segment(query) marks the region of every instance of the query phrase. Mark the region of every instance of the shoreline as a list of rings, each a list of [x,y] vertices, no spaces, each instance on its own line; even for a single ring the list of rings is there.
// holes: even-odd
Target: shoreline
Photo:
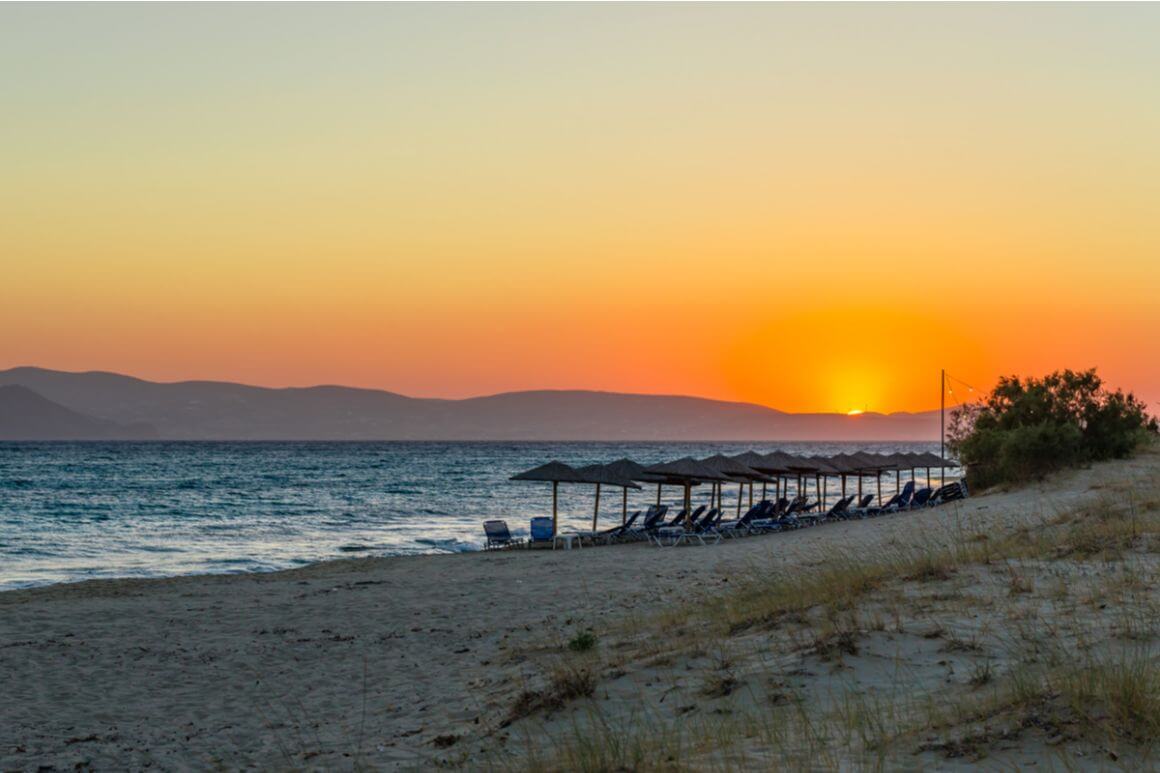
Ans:
[[[482,548],[471,550],[368,556],[340,556],[312,561],[301,566],[248,571],[196,572],[186,574],[164,575],[145,577],[126,576],[122,577],[101,577],[61,581],[9,588],[0,588],[0,601],[10,594],[52,590],[107,583],[140,583],[144,584],[165,583],[172,581],[224,578],[267,577],[275,575],[314,570],[319,567],[352,562],[373,562],[418,559],[449,558],[472,555],[485,552]]]
[[[787,573],[803,573],[836,555],[873,555],[913,545],[947,545],[965,531],[996,535],[1043,523],[1054,513],[1107,496],[1108,490],[1156,479],[1160,457],[1150,450],[1133,459],[1063,473],[1025,489],[987,494],[937,508],[736,540],[705,547],[656,548],[642,543],[577,550],[481,551],[461,554],[340,558],[273,572],[91,580],[0,592],[0,669],[10,675],[11,697],[0,710],[0,767],[19,769],[87,764],[96,768],[303,767],[368,766],[393,770],[444,763],[470,766],[475,755],[498,753],[536,725],[505,727],[502,722],[578,633],[599,629],[603,653],[621,652],[615,633],[698,597],[725,599],[755,567],[772,565]],[[616,685],[630,678],[638,691],[656,680],[654,664],[635,677],[625,676],[595,694],[610,711],[632,703]],[[578,716],[561,709],[523,722],[571,722]],[[832,678],[815,668],[821,684]]]

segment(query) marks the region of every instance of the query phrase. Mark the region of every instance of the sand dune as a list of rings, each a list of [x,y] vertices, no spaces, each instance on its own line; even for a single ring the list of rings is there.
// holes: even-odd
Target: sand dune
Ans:
[[[1096,466],[1026,490],[982,496],[940,509],[733,541],[706,548],[658,549],[642,545],[568,551],[533,551],[340,561],[266,575],[191,577],[150,581],[99,581],[0,594],[0,665],[6,696],[0,707],[0,768],[58,767],[201,769],[212,767],[403,768],[443,761],[471,768],[486,759],[521,768],[520,739],[539,728],[561,733],[580,708],[559,707],[507,724],[520,695],[538,686],[570,637],[590,627],[599,633],[605,674],[597,696],[579,703],[616,703],[626,710],[642,695],[655,709],[689,705],[694,716],[718,699],[688,681],[697,673],[666,671],[631,648],[642,646],[641,621],[696,594],[729,594],[730,584],[755,566],[808,569],[842,548],[870,556],[906,544],[949,542],[964,528],[1000,534],[1101,496],[1108,484],[1131,486],[1160,472],[1160,458],[1151,453],[1133,461]],[[646,685],[660,680],[693,697],[660,704],[663,694]],[[835,675],[821,670],[805,679],[822,693]],[[758,664],[750,662],[738,679],[752,679]],[[915,669],[926,657],[916,636]],[[760,755],[748,759],[755,768],[771,763]],[[655,628],[643,638],[664,642]]]

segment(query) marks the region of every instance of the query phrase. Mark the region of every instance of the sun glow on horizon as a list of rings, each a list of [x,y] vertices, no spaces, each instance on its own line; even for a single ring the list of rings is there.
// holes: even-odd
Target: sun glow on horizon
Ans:
[[[849,414],[937,410],[943,367],[984,394],[998,377],[1097,367],[1107,382],[1160,401],[1160,345],[1133,332],[1160,329],[1159,221],[1160,101],[1153,98],[1160,61],[1160,4],[4,4],[0,9],[0,87],[8,108],[0,134],[0,365],[114,371],[153,380],[221,380],[276,387],[339,384],[450,399],[530,389],[576,389],[693,396],[761,404],[783,411]]]

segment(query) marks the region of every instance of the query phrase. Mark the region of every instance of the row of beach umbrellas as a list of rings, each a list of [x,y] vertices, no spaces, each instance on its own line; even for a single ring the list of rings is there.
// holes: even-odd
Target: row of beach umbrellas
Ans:
[[[850,477],[857,477],[858,496],[863,496],[863,478],[873,477],[877,485],[877,499],[882,500],[881,478],[884,473],[895,472],[897,488],[901,488],[901,473],[909,469],[913,479],[918,469],[925,469],[928,481],[932,470],[958,467],[958,463],[928,452],[904,452],[889,454],[865,452],[841,453],[831,456],[798,456],[778,451],[762,454],[752,450],[731,456],[718,454],[701,459],[688,457],[646,466],[626,458],[609,463],[574,467],[559,461],[552,461],[513,476],[510,480],[548,482],[552,483],[552,506],[553,534],[557,533],[559,483],[596,485],[596,495],[593,513],[593,531],[597,528],[602,488],[620,488],[622,503],[622,523],[628,518],[628,489],[642,489],[641,484],[657,484],[657,504],[660,504],[662,486],[680,486],[683,490],[684,508],[691,508],[691,487],[706,484],[712,486],[713,506],[721,507],[723,487],[728,484],[739,484],[737,510],[739,514],[747,486],[749,506],[753,505],[755,484],[760,483],[763,500],[772,484],[775,499],[794,479],[797,491],[808,490],[809,478],[814,479],[818,499],[825,502],[828,479],[836,477],[841,480],[841,496],[846,496],[847,482]]]

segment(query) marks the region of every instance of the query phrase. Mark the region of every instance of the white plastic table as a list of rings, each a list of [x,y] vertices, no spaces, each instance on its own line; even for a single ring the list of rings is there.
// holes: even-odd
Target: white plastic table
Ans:
[[[573,533],[565,533],[563,534],[557,534],[553,539],[553,550],[555,550],[558,542],[563,541],[567,550],[571,550],[574,540],[578,548],[582,547],[581,535]]]

